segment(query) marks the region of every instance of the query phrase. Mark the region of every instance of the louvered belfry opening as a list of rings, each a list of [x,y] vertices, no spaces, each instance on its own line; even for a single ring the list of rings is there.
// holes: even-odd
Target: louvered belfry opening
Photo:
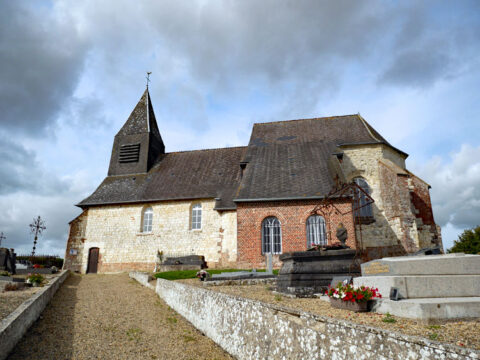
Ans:
[[[119,158],[119,162],[122,163],[130,163],[137,162],[139,161],[140,149],[140,145],[138,142],[137,144],[133,144],[121,145],[120,149]]]

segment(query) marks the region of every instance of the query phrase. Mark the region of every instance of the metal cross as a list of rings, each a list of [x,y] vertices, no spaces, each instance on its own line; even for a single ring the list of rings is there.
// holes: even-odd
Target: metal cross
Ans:
[[[6,238],[6,237],[3,232],[0,232],[0,247],[3,239],[4,241]]]
[[[36,219],[34,217],[33,223],[29,225],[31,229],[31,232],[35,234],[34,240],[34,244],[32,252],[32,256],[36,255],[35,254],[36,245],[38,237],[46,228],[45,223],[41,218],[39,215]]]
[[[147,72],[147,78],[146,76],[147,82],[147,86],[146,84],[147,90],[149,85],[150,80],[149,77],[152,72]]]

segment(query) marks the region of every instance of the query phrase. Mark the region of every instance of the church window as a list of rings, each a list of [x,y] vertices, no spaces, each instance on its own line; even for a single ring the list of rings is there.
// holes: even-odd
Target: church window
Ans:
[[[365,179],[361,178],[362,177],[358,177],[353,180],[363,191],[363,192],[358,189],[356,191],[356,206],[358,207],[355,211],[355,217],[362,221],[370,219],[373,219],[373,214],[372,205],[369,200],[365,193],[370,195],[371,191],[369,186]]]
[[[197,230],[201,229],[202,217],[202,205],[199,203],[192,205],[191,229],[193,230]]]
[[[306,226],[307,236],[307,249],[317,245],[327,245],[327,238],[326,231],[325,220],[322,216],[316,215],[311,215],[307,220]]]
[[[264,254],[268,253],[279,254],[282,252],[282,243],[281,226],[279,220],[275,217],[268,217],[263,220],[262,225],[262,253]]]
[[[153,209],[150,207],[149,207],[145,209],[143,215],[143,223],[142,232],[146,233],[151,232],[152,232],[153,214]]]

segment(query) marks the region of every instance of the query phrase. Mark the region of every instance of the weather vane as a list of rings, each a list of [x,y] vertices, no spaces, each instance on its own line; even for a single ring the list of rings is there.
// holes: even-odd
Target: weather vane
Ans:
[[[148,90],[148,88],[150,80],[149,78],[151,73],[153,72],[147,72],[147,78],[146,76],[147,82],[146,86]]]
[[[33,223],[29,225],[31,229],[31,232],[35,234],[34,240],[34,244],[31,257],[32,256],[36,255],[35,254],[36,245],[38,237],[46,228],[45,223],[41,218],[39,215],[36,219],[34,217]]]
[[[3,239],[4,241],[6,238],[6,237],[3,232],[0,232],[0,247]]]

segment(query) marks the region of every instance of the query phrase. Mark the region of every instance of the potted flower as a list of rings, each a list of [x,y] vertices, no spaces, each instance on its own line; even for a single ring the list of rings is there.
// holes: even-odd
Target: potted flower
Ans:
[[[29,274],[29,275],[26,280],[27,285],[28,284],[32,284],[32,286],[37,287],[41,285],[44,282],[45,278],[40,274],[35,273],[33,274]]]
[[[330,300],[331,305],[336,308],[352,310],[358,312],[363,312],[367,311],[368,301],[375,298],[381,298],[381,294],[379,293],[377,288],[373,288],[362,286],[358,288],[354,288],[351,284],[345,284],[340,283],[335,287],[329,287],[326,293]]]

